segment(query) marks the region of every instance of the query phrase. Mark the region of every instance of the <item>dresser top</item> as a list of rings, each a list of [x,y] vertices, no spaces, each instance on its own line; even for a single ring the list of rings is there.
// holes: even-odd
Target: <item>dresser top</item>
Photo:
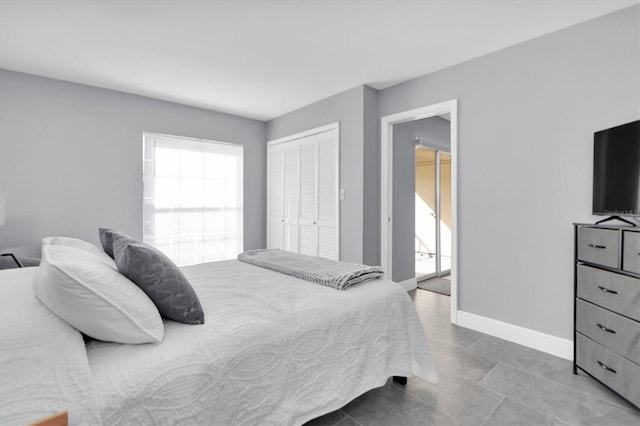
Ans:
[[[597,224],[583,223],[573,223],[574,226],[581,226],[598,228],[605,229],[610,229],[630,231],[640,232],[640,225],[635,227],[629,225],[601,224],[595,225]]]

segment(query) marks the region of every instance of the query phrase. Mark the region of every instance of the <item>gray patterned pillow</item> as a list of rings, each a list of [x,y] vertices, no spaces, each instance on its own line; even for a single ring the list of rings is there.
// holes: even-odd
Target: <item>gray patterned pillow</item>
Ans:
[[[113,242],[115,238],[125,237],[130,238],[129,236],[121,232],[121,231],[109,228],[99,228],[99,236],[100,242],[104,251],[114,260]]]
[[[162,316],[175,321],[187,324],[204,324],[204,313],[196,293],[180,269],[167,257],[166,255],[145,243],[126,237],[114,237],[113,244],[114,258],[118,271],[139,286],[153,302]]]

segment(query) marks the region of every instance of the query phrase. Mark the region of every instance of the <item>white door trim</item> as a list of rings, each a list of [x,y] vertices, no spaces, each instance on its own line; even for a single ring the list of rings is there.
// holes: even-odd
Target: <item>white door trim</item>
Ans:
[[[390,280],[392,276],[392,238],[393,210],[392,206],[393,170],[393,125],[401,123],[450,113],[451,139],[451,185],[452,199],[451,203],[452,227],[451,291],[451,322],[457,324],[458,295],[457,288],[458,278],[457,269],[458,257],[458,245],[457,196],[458,190],[457,186],[458,138],[457,132],[458,124],[458,99],[454,99],[440,103],[392,114],[381,118],[381,251],[381,265]]]
[[[329,124],[311,129],[269,141],[266,143],[269,145],[273,145],[307,137],[312,135],[326,132],[334,129],[339,136],[339,122],[334,122]]]
[[[408,292],[413,290],[417,288],[417,282],[416,278],[410,278],[410,279],[397,283],[402,287]]]

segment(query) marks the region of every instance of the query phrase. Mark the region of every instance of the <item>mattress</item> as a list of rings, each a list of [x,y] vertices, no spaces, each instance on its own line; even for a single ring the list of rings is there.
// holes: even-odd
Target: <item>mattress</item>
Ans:
[[[57,412],[68,411],[70,425],[101,425],[101,417],[82,335],[76,330],[57,317],[34,297],[31,284],[36,267],[0,271],[0,425],[22,425],[34,422]]]
[[[217,424],[226,425],[275,424],[299,424],[337,409],[372,388],[382,386],[390,376],[415,376],[430,382],[437,381],[436,370],[415,309],[407,293],[398,284],[382,279],[369,281],[344,292],[234,260],[186,267],[183,271],[197,292],[205,313],[205,325],[185,325],[166,320],[164,341],[158,344],[124,345],[94,341],[87,343],[87,353],[104,424]]]

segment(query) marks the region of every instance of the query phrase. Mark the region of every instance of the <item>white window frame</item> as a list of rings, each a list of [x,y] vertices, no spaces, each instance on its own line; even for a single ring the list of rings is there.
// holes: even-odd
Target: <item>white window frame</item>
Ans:
[[[155,161],[156,138],[169,139],[177,142],[182,141],[210,144],[220,147],[226,146],[239,151],[239,165],[235,174],[238,183],[235,206],[215,207],[198,206],[192,207],[171,207],[163,208],[159,210],[188,210],[197,212],[218,211],[235,210],[239,216],[236,222],[236,234],[232,241],[237,241],[239,252],[243,250],[244,228],[243,224],[244,216],[244,149],[243,145],[225,142],[149,132],[143,132],[143,177],[143,197],[142,202],[143,240],[149,244],[154,245],[150,239],[158,235],[149,232],[149,227],[155,226],[150,223],[153,213],[147,209],[157,210],[153,203],[157,196],[149,193],[155,184]],[[200,262],[200,258],[195,262],[191,261],[187,262],[172,258],[180,267]],[[225,257],[213,259],[203,258],[203,262],[235,258],[236,253]],[[154,178],[152,183],[148,182],[150,172]],[[203,252],[197,257],[206,256]],[[151,146],[153,152],[147,152]],[[171,253],[164,253],[171,257]],[[170,238],[175,237],[171,233]],[[203,151],[194,150],[198,153]],[[150,167],[154,167],[151,171]]]

